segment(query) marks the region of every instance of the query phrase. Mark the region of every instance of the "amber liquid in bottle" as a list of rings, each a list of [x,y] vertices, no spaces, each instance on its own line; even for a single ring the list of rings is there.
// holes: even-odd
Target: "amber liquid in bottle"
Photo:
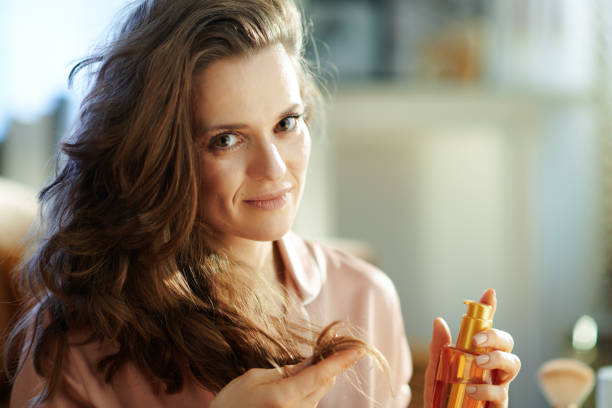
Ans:
[[[468,306],[468,311],[463,317],[461,327],[457,341],[456,346],[446,346],[441,349],[436,375],[436,382],[434,387],[433,408],[483,408],[486,402],[472,399],[466,394],[466,387],[471,384],[480,384],[491,383],[491,372],[476,365],[476,357],[489,351],[486,349],[477,347],[472,344],[472,337],[477,333],[492,327],[492,306],[469,301],[464,301]]]

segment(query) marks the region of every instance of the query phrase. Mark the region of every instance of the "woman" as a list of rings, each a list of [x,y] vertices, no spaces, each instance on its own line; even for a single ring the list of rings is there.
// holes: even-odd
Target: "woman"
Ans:
[[[26,286],[36,297],[11,337],[11,351],[21,355],[10,406],[183,407],[325,407],[406,406],[409,399],[410,358],[396,292],[390,280],[374,267],[323,245],[303,240],[290,231],[303,188],[310,149],[309,125],[318,93],[304,61],[300,15],[290,0],[151,0],[140,3],[127,18],[116,39],[108,48],[75,68],[99,63],[92,89],[83,102],[80,121],[71,142],[63,147],[67,157],[56,179],[40,195],[47,210],[48,235],[25,268]],[[486,344],[496,349],[487,367],[501,370],[499,384],[478,386],[473,397],[506,406],[507,385],[519,370],[509,335],[491,330]],[[450,341],[450,333],[440,320],[435,322],[426,397],[430,402],[438,348]],[[346,321],[361,330],[368,344],[340,329],[333,321]],[[382,368],[374,371],[368,359],[359,359],[364,352],[371,354]],[[494,292],[488,290],[480,300],[495,304]],[[355,364],[354,376],[336,376]]]

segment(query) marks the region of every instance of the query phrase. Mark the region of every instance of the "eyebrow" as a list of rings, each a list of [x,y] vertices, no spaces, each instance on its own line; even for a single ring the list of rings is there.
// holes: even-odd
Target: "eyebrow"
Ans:
[[[216,125],[204,128],[198,133],[201,135],[203,135],[213,131],[220,130],[230,130],[241,129],[249,126],[245,124],[219,124],[221,125]],[[292,105],[287,109],[278,115],[279,120],[289,115],[298,111],[303,111],[304,107],[302,103],[297,103]]]

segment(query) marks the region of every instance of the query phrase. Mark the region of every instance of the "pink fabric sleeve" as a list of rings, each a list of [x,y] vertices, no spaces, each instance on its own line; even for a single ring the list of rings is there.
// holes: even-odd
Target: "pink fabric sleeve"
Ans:
[[[411,398],[411,390],[408,383],[412,375],[412,362],[405,334],[402,315],[399,300],[394,288],[393,292],[391,308],[390,325],[389,331],[391,335],[385,339],[387,356],[392,374],[392,380],[393,392],[396,394],[389,406],[407,408]]]
[[[374,277],[371,291],[366,302],[368,310],[368,317],[370,341],[384,354],[389,365],[390,373],[390,385],[383,372],[378,369],[370,370],[369,374],[374,377],[372,395],[382,408],[407,408],[411,398],[411,390],[408,384],[412,374],[412,361],[405,333],[399,298],[391,280],[378,270]]]
[[[88,400],[87,393],[80,379],[80,375],[74,372],[74,368],[69,363],[69,361],[65,361],[61,379],[58,388],[51,398],[38,406],[42,408],[77,408],[94,407]],[[20,408],[31,407],[36,398],[42,390],[46,380],[38,375],[35,371],[31,353],[29,353],[15,381],[12,391],[9,408]]]

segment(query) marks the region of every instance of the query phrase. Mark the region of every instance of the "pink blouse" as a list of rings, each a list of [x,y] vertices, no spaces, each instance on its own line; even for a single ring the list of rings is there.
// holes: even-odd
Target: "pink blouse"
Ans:
[[[324,326],[336,320],[348,321],[362,330],[364,338],[380,350],[390,364],[390,379],[366,357],[355,366],[361,392],[356,389],[354,376],[343,374],[337,377],[335,385],[321,401],[318,407],[325,408],[407,407],[410,397],[409,381],[412,371],[411,357],[405,336],[399,300],[393,284],[385,274],[375,267],[350,255],[315,242],[306,241],[290,231],[277,243],[285,266],[289,287],[299,299],[305,316],[318,325]],[[207,408],[214,396],[200,385],[192,376],[186,375],[184,386],[178,394],[156,394],[145,377],[133,364],[127,363],[117,372],[110,383],[106,383],[101,373],[96,370],[97,361],[109,352],[97,343],[76,346],[71,345],[67,354],[61,385],[52,398],[43,407],[90,407],[111,408],[128,407],[159,408],[166,407]],[[44,380],[35,373],[31,359],[29,357],[14,384],[10,408],[29,407],[28,401],[40,391]]]

